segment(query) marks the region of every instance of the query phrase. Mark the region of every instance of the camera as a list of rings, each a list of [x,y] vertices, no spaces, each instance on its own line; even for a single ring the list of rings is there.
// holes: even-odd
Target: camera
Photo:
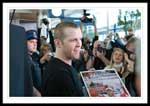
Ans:
[[[92,50],[91,50],[90,46],[90,42],[86,42],[88,43],[83,44],[84,48],[88,53],[89,56],[93,56]]]
[[[87,11],[85,10],[83,10],[83,15],[85,16],[89,16],[90,14],[85,12]]]
[[[86,17],[90,15],[89,13],[86,13],[86,10],[83,10],[83,16],[80,20],[84,23],[93,23],[93,19],[91,18]]]
[[[102,49],[101,45],[98,45],[97,49],[99,52],[103,52],[103,47]]]
[[[84,17],[84,18],[80,20],[84,23],[92,23],[93,21],[93,19],[92,18]]]
[[[46,26],[47,24],[48,26],[49,22],[47,18],[43,18],[42,21]]]
[[[106,49],[104,48],[99,44],[97,48],[97,49],[101,54],[102,52],[105,53],[106,51]]]

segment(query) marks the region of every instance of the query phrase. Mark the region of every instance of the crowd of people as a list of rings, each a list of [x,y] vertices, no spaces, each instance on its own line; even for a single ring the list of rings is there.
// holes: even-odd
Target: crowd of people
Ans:
[[[81,77],[79,73],[82,71],[94,71],[102,69],[115,69],[124,83],[128,90],[131,96],[140,96],[141,92],[140,87],[141,87],[140,82],[140,60],[136,57],[140,58],[138,53],[141,52],[138,48],[140,47],[140,40],[134,36],[132,28],[128,28],[128,34],[124,38],[120,38],[118,33],[110,33],[103,41],[99,41],[98,36],[95,36],[92,41],[87,37],[82,37],[82,32],[80,28],[75,23],[71,22],[60,22],[54,29],[54,35],[55,51],[53,51],[51,44],[46,42],[47,38],[43,36],[40,37],[40,51],[37,50],[37,45],[38,41],[37,32],[33,30],[26,31],[26,38],[28,51],[29,61],[28,61],[31,65],[32,76],[33,86],[33,96],[86,96],[83,89],[84,87]]]

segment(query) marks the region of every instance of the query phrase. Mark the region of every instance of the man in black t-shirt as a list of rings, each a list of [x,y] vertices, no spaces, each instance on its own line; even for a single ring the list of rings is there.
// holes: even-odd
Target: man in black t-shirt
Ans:
[[[42,93],[43,96],[83,96],[82,88],[81,83],[78,77],[77,72],[72,66],[72,59],[76,59],[79,58],[80,54],[81,42],[82,34],[80,28],[75,24],[71,22],[62,22],[57,25],[54,32],[54,40],[56,48],[56,53],[54,58],[49,61],[48,66],[46,70],[43,74],[43,78]]]

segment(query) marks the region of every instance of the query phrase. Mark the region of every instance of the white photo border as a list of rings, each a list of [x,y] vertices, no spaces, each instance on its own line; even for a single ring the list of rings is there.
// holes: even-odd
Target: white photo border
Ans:
[[[148,10],[147,12],[148,7],[148,3],[3,3],[3,103],[147,103],[147,83],[147,57],[147,16]],[[66,98],[60,97],[9,97],[9,13],[10,9],[54,9],[52,8],[71,9],[80,9],[103,8],[142,8],[142,14],[141,16],[142,20],[141,29],[142,27],[141,48],[141,52],[142,50],[141,57],[142,57],[141,60],[141,89],[142,87],[141,97],[126,97],[116,98],[118,97],[113,98],[105,97],[106,98],[98,97],[64,97]]]

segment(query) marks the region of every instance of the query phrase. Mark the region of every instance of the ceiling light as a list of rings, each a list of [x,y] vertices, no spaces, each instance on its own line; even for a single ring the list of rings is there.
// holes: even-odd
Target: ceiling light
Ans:
[[[57,17],[61,15],[62,14],[62,10],[60,9],[52,9],[52,14]]]

